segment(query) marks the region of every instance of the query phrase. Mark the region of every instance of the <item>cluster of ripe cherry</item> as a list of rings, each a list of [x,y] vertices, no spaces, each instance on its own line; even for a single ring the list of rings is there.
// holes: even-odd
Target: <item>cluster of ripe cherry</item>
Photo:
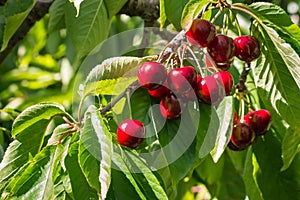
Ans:
[[[232,75],[227,71],[231,65],[235,56],[248,63],[258,58],[260,54],[260,48],[257,39],[251,36],[241,36],[234,39],[222,34],[216,34],[216,28],[212,23],[206,20],[195,19],[190,28],[186,33],[187,38],[191,45],[201,48],[207,48],[207,51],[218,71],[210,76],[201,77],[192,66],[182,66],[168,70],[162,63],[156,62],[145,62],[139,67],[138,74],[138,81],[141,87],[146,88],[150,96],[156,98],[160,98],[160,111],[162,116],[167,119],[174,119],[180,117],[185,108],[188,101],[199,101],[211,105],[217,105],[222,101],[224,97],[230,95],[234,84]],[[235,119],[231,138],[229,144],[229,148],[233,150],[242,150],[249,146],[254,141],[255,135],[261,135],[265,133],[269,126],[271,121],[271,116],[269,112],[265,110],[260,110],[249,112],[246,116],[241,119]],[[145,134],[145,129],[143,124],[137,120],[127,119],[120,123],[117,132],[117,137],[120,144],[131,148],[135,148],[142,143]]]

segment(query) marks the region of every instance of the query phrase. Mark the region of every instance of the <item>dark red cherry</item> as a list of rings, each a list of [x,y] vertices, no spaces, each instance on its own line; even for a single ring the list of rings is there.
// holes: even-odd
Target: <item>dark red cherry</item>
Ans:
[[[166,81],[164,84],[157,88],[153,90],[148,90],[148,92],[150,95],[151,96],[155,98],[160,98],[167,95],[169,92],[170,94],[170,89],[168,87]]]
[[[163,97],[162,98],[160,102],[160,110],[163,117],[167,119],[173,119],[177,118],[181,115],[183,107],[180,106],[184,106],[183,103],[181,105],[180,102],[176,97],[174,94],[171,93]]]
[[[219,65],[226,63],[231,63],[235,54],[235,45],[233,39],[225,35],[221,34],[217,35],[216,35],[214,39],[209,44],[207,49],[209,54],[215,62]]]
[[[198,47],[207,47],[207,46],[214,38],[216,34],[216,30],[214,25],[210,22],[206,20],[201,19],[198,19],[194,20],[189,30],[187,31],[186,35],[191,44]]]
[[[229,72],[223,71],[219,72],[218,72],[213,75],[213,77],[221,83],[225,91],[226,96],[230,95],[231,92],[233,87],[233,80],[232,76]]]
[[[167,71],[165,67],[161,64],[157,62],[145,62],[139,67],[138,74],[138,79],[139,83],[141,86],[142,87],[152,90],[157,88],[165,82],[167,75]]]
[[[269,111],[264,109],[260,109],[262,110],[252,111],[248,113],[248,114],[244,116],[244,122],[250,125],[254,131],[256,135],[262,135],[266,133],[270,126],[272,120],[271,115]]]
[[[197,76],[197,86],[196,90],[198,98],[205,103],[211,105],[215,105],[219,103],[223,98],[225,93],[224,92],[222,93],[221,89],[217,80],[211,76],[209,76],[202,78],[199,76]]]
[[[237,147],[230,141],[229,141],[228,145],[229,149],[233,150],[234,151],[241,151],[245,149],[241,149]]]
[[[260,48],[258,40],[255,37],[251,36],[241,36],[236,38],[235,37],[234,41],[236,48],[236,52],[235,54],[239,59],[244,61],[248,63],[258,58],[260,54]]]
[[[145,137],[145,130],[144,126],[141,122],[137,120],[128,119],[123,121],[119,124],[117,131],[117,138],[120,145],[129,147],[130,148],[135,148],[142,143]]]
[[[190,91],[195,87],[197,79],[197,73],[195,69],[194,68],[190,66],[185,66],[187,67],[177,68],[171,69],[167,76],[167,81],[170,88],[174,93],[186,93]]]
[[[230,141],[234,144],[233,145],[240,149],[244,149],[251,145],[253,142],[255,138],[255,134],[253,130],[248,124],[244,123],[236,123],[238,124],[234,124]]]
[[[216,68],[222,71],[226,71],[230,68],[233,61],[234,60],[230,61],[221,63],[217,63],[212,60],[211,62],[210,59],[207,57],[210,55],[206,56],[206,66],[210,69],[214,68],[213,67],[212,61],[213,62]]]

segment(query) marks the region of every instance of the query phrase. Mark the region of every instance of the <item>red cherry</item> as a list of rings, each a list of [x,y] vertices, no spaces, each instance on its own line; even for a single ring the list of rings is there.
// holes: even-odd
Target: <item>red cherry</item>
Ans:
[[[258,58],[260,54],[260,48],[258,40],[254,37],[250,36],[241,36],[236,38],[235,37],[234,41],[236,48],[236,52],[235,54],[239,59],[244,61],[248,63]]]
[[[167,85],[166,81],[164,84],[157,88],[153,90],[148,90],[148,92],[150,95],[151,96],[155,98],[160,98],[166,95],[170,92],[170,90],[167,86]]]
[[[135,148],[142,143],[145,137],[145,130],[144,126],[141,122],[137,120],[128,119],[123,121],[119,124],[117,131],[117,138],[120,145],[129,147],[130,148]]]
[[[230,141],[229,141],[228,145],[229,149],[233,150],[234,151],[240,151],[245,149],[241,149],[236,146]]]
[[[244,122],[250,125],[254,131],[256,135],[262,135],[266,133],[270,126],[272,120],[271,115],[269,111],[264,109],[260,109],[262,110],[253,111],[244,116]]]
[[[248,124],[242,123],[238,123],[233,126],[233,128],[232,133],[230,141],[239,149],[244,149],[251,145],[253,142],[255,138],[255,134],[253,130]]]
[[[218,72],[213,75],[213,77],[221,83],[225,91],[226,96],[230,95],[231,92],[233,87],[233,80],[232,76],[229,72],[223,71],[222,72]]]
[[[231,63],[235,54],[235,45],[233,39],[225,35],[221,34],[217,35],[216,35],[212,42],[208,44],[208,49],[207,49],[209,54],[218,65],[226,64],[227,63]]]
[[[167,76],[168,86],[169,84],[170,89],[174,92],[182,93],[186,93],[193,89],[195,87],[197,79],[197,74],[196,70],[192,67],[191,66],[188,66],[180,68],[175,68],[170,71]]]
[[[174,94],[170,93],[162,98],[160,102],[160,110],[163,117],[167,119],[173,119],[177,118],[181,115],[182,111],[182,109],[181,105],[184,106],[183,102],[180,106],[180,101],[178,100]]]
[[[187,31],[186,35],[191,44],[197,47],[207,47],[207,46],[214,38],[216,34],[216,30],[214,25],[210,22],[206,20],[201,19],[198,19],[194,20],[189,30]]]
[[[162,64],[155,62],[145,62],[139,67],[138,74],[138,80],[140,85],[144,88],[146,88],[152,90],[157,88],[165,82],[167,76],[167,72],[166,68]]]
[[[209,76],[202,78],[199,76],[197,76],[197,86],[196,90],[198,98],[204,102],[205,103],[211,105],[215,105],[219,103],[223,98],[224,97],[224,93],[221,92],[221,89],[217,80],[211,76]]]
[[[206,66],[210,69],[214,68],[211,66],[213,66],[212,62],[215,64],[216,68],[222,71],[227,71],[231,66],[233,60],[228,62],[219,63],[215,63],[214,61],[211,62],[208,57],[210,55],[206,56]]]

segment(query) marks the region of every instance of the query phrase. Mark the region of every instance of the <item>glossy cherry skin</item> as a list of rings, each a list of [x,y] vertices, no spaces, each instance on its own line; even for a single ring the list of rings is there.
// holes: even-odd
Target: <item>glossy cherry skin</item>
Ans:
[[[234,41],[236,48],[236,52],[235,54],[239,59],[248,63],[258,58],[260,54],[260,46],[258,41],[255,37],[249,36],[242,36],[235,38]]]
[[[234,151],[241,151],[245,149],[241,149],[237,147],[230,141],[229,141],[228,145],[229,149],[233,150]]]
[[[265,134],[268,130],[271,124],[272,119],[271,115],[269,111],[264,109],[260,109],[262,110],[252,111],[248,113],[248,114],[244,116],[244,122],[250,125],[254,131],[256,135],[261,135]]]
[[[226,71],[231,67],[233,59],[232,61],[230,61],[221,63],[217,63],[212,60],[211,62],[210,59],[207,57],[209,56],[207,52],[206,61],[206,65],[209,69],[213,69],[213,64],[214,62],[214,66],[218,69],[222,71]]]
[[[145,130],[144,126],[141,122],[137,120],[128,119],[123,121],[119,124],[117,131],[117,138],[120,145],[129,147],[130,148],[135,148],[140,145],[143,141],[145,137]]]
[[[161,64],[157,62],[145,62],[139,67],[138,74],[138,80],[141,87],[152,90],[157,88],[165,82],[167,75],[167,71],[165,67]]]
[[[199,76],[197,76],[197,84],[196,93],[199,99],[203,102],[210,105],[215,105],[219,103],[223,98],[224,97],[224,93],[222,93],[221,89],[217,80],[211,76],[209,76],[202,78]]]
[[[218,65],[221,65],[223,63],[231,63],[235,54],[235,45],[233,39],[227,36],[222,34],[219,34],[215,36],[215,38],[209,44],[207,49],[209,54],[216,63],[218,63]]]
[[[201,19],[197,19],[195,20],[194,20],[190,28],[187,32],[186,35],[188,39],[193,46],[200,47],[207,47],[207,46],[214,38],[216,34],[216,30],[214,25],[210,22],[206,20]]]
[[[222,84],[223,88],[225,91],[226,96],[230,95],[231,92],[233,87],[233,80],[232,76],[229,72],[225,71],[220,71],[222,72],[218,72],[214,74],[213,73],[213,77],[217,80]]]
[[[233,144],[235,146],[239,149],[244,149],[251,145],[253,142],[255,138],[255,133],[251,127],[248,124],[244,123],[236,123],[238,124],[234,124],[231,137],[230,140]]]
[[[167,85],[166,81],[164,84],[157,88],[153,90],[148,90],[149,95],[155,98],[160,98],[167,95],[167,94],[171,92]]]
[[[184,106],[184,103],[180,104],[180,102],[176,97],[174,94],[171,93],[163,97],[162,98],[160,102],[160,111],[163,117],[167,119],[173,119],[177,118],[181,115],[182,111],[183,108],[180,106]]]
[[[187,93],[195,87],[197,80],[197,74],[196,70],[192,67],[191,66],[187,66],[185,67],[179,68],[175,68],[169,71],[167,78],[168,84],[173,93]]]

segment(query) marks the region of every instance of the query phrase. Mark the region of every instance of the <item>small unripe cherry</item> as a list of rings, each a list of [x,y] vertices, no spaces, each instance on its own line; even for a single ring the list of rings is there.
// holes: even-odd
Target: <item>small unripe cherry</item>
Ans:
[[[265,134],[268,130],[271,124],[272,119],[271,115],[269,111],[264,109],[260,109],[262,110],[252,111],[248,113],[248,114],[244,116],[244,122],[250,125],[254,131],[256,135],[261,135]]]
[[[171,70],[170,70],[167,76],[167,81],[170,88],[174,93],[187,93],[195,87],[197,79],[197,74],[196,70],[193,67],[189,66],[185,66],[187,67],[175,68]]]
[[[141,87],[152,90],[157,88],[165,82],[167,75],[167,71],[165,67],[161,63],[155,62],[143,62],[139,68],[138,73],[138,80]]]
[[[145,130],[144,126],[141,122],[137,120],[128,119],[123,121],[119,124],[117,131],[117,138],[120,145],[129,147],[130,148],[135,148],[140,145],[143,141],[145,137]]]
[[[216,30],[214,25],[209,21],[201,19],[195,19],[192,24],[188,31],[187,30],[186,35],[188,39],[193,46],[200,47],[207,47],[207,46],[214,38],[216,34]]]
[[[248,63],[258,58],[260,54],[260,46],[258,41],[255,37],[247,35],[243,36],[241,36],[234,39],[234,41],[236,48],[236,52],[235,54],[239,59],[244,61]]]

